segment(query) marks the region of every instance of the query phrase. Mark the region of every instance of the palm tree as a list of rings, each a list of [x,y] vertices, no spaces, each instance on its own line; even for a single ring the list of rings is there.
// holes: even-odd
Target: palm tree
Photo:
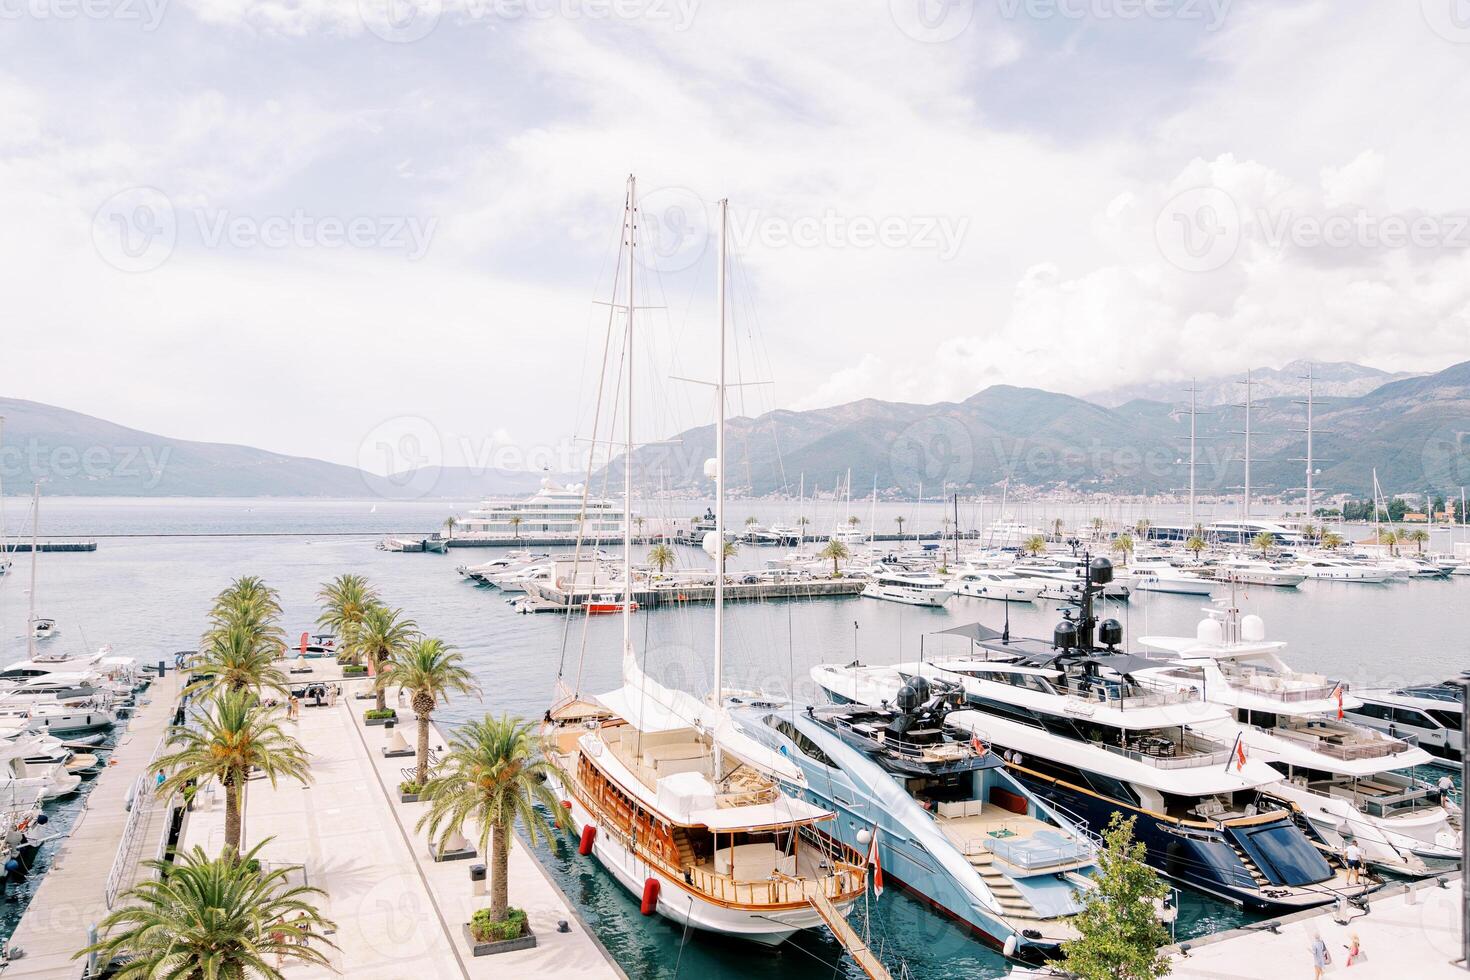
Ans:
[[[430,721],[433,710],[440,702],[447,703],[451,693],[480,693],[471,675],[463,666],[463,657],[438,638],[420,638],[411,643],[397,655],[374,680],[379,692],[391,685],[410,692],[411,704],[417,719],[417,759],[416,784],[425,786],[428,776],[428,754]]]
[[[1023,550],[1034,556],[1039,555],[1046,550],[1046,541],[1044,535],[1030,535],[1025,541],[1023,545]]]
[[[265,689],[278,693],[284,698],[289,696],[286,676],[274,665],[281,648],[249,626],[232,626],[227,628],[221,627],[205,635],[203,647],[193,665],[194,672],[205,675],[185,689],[190,693],[208,693],[218,690],[249,691],[258,697]]]
[[[758,522],[758,518],[752,515],[746,517],[744,522],[746,527],[750,527],[756,525]]]
[[[906,518],[901,515],[894,517],[894,520],[898,527],[898,534],[900,538],[902,538],[903,532],[903,526],[906,520]]]
[[[1430,540],[1430,534],[1424,529],[1417,529],[1405,533],[1405,539],[1415,543],[1417,553],[1422,554],[1424,544]]]
[[[1207,543],[1204,538],[1198,535],[1191,535],[1187,540],[1185,544],[1186,549],[1192,552],[1197,561],[1201,552],[1206,549]]]
[[[1264,555],[1268,554],[1275,547],[1275,535],[1268,531],[1263,531],[1255,536],[1252,541],[1253,546]]]
[[[1062,540],[1065,526],[1063,520],[1059,518],[1053,520],[1053,533],[1055,540],[1060,541]]]
[[[851,515],[846,519],[849,526],[854,528],[861,523],[860,518],[856,515]]]
[[[641,515],[637,515],[633,519],[635,526],[637,530],[638,536],[642,536],[644,526],[646,518]],[[584,515],[579,515],[579,519],[586,516]]]
[[[478,848],[491,854],[491,920],[503,923],[509,914],[508,865],[511,840],[517,823],[534,845],[539,838],[550,839],[554,830],[542,810],[554,813],[558,825],[565,826],[566,815],[547,783],[566,777],[541,754],[532,723],[505,715],[468,723],[451,736],[447,754],[436,765],[422,792],[430,807],[419,820],[416,829],[428,828],[429,836],[442,848],[448,839],[463,832],[467,823],[473,822],[479,828]]]
[[[1376,539],[1378,544],[1387,547],[1391,556],[1397,556],[1397,545],[1400,539],[1398,534],[1392,530],[1380,530],[1377,534]]]
[[[651,548],[647,556],[647,560],[656,567],[659,573],[663,573],[667,567],[673,564],[675,560],[675,556],[671,547],[664,543],[659,543]]]
[[[450,515],[443,521],[443,526],[446,530],[448,538],[452,539],[454,531],[459,522],[455,516]]]
[[[265,584],[259,576],[243,576],[236,579],[216,597],[216,601],[212,611],[212,616],[224,607],[234,606],[241,603],[252,603],[259,606],[263,614],[269,617],[279,616],[282,612],[278,592]]]
[[[225,844],[232,853],[238,854],[241,842],[240,791],[253,768],[264,772],[274,787],[282,775],[309,783],[308,754],[296,740],[284,732],[275,719],[278,709],[264,706],[251,691],[220,690],[194,717],[194,726],[173,728],[167,743],[178,749],[158,760],[156,768],[171,773],[158,790],[166,795],[192,781],[214,779],[224,786],[226,799]]]
[[[1125,532],[1117,536],[1113,541],[1111,545],[1111,550],[1122,555],[1124,563],[1126,564],[1128,557],[1134,549],[1134,540],[1131,535]]]
[[[378,594],[363,575],[345,573],[321,587],[316,596],[322,604],[322,611],[317,621],[318,625],[333,629],[339,636],[339,658],[344,656],[351,662],[357,662],[360,656],[356,643],[356,632],[368,609],[378,602]]]
[[[817,557],[824,558],[830,558],[833,562],[833,578],[839,577],[838,560],[846,560],[849,556],[849,551],[844,543],[835,539],[830,539],[822,549],[817,553]]]
[[[368,609],[358,629],[357,637],[360,650],[373,666],[376,674],[382,674],[386,664],[407,647],[418,634],[417,624],[412,620],[404,618],[402,609],[390,609],[380,603]],[[386,708],[385,688],[377,687],[375,709],[380,711]]]
[[[1344,544],[1344,538],[1338,533],[1324,530],[1321,537],[1321,543],[1324,548],[1331,551],[1336,549]]]
[[[207,616],[209,624],[202,642],[207,645],[211,637],[223,634],[234,628],[243,628],[252,632],[263,642],[274,644],[279,654],[284,651],[286,637],[276,621],[281,613],[278,594],[257,577],[247,576],[236,580],[218,594]]]
[[[327,936],[337,925],[323,917],[311,899],[326,894],[319,888],[288,883],[288,868],[265,869],[257,857],[264,841],[238,860],[229,847],[213,860],[198,846],[171,861],[149,860],[144,864],[155,873],[124,893],[124,904],[99,923],[103,938],[76,953],[73,959],[97,953],[104,968],[117,958],[116,970],[108,975],[123,980],[151,980],[155,978],[241,980],[245,977],[278,980],[285,976],[275,964],[285,958],[331,970],[330,960],[316,945],[337,948]]]

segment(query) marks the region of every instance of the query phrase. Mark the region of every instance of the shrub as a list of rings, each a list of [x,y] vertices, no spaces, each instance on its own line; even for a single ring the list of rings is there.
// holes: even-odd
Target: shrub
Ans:
[[[391,708],[377,709],[375,708],[366,710],[364,716],[367,720],[396,718],[396,710]]]
[[[422,791],[424,786],[414,781],[406,780],[399,783],[399,790],[401,794],[410,795],[419,795]]]
[[[507,910],[506,919],[498,921],[492,920],[490,909],[480,909],[473,914],[470,925],[472,934],[479,942],[502,942],[519,938],[526,933],[527,915],[523,909],[512,907]]]
[[[367,667],[364,665],[352,665],[350,664],[343,667],[343,676],[358,676],[367,674]]]

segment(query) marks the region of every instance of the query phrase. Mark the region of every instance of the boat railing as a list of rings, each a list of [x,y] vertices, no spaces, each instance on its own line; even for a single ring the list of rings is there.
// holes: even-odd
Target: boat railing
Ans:
[[[1264,697],[1284,702],[1296,702],[1328,699],[1340,689],[1345,696],[1349,685],[1345,682],[1337,682],[1321,676],[1292,673],[1263,672],[1252,670],[1222,669],[1222,674],[1231,687]]]
[[[1386,818],[1403,811],[1440,805],[1437,795],[1427,787],[1419,785],[1412,785],[1397,793],[1381,795],[1356,794],[1357,800],[1363,809],[1368,815],[1381,818]]]
[[[838,718],[833,721],[842,730],[851,733],[852,737],[872,745],[888,753],[926,764],[938,765],[968,761],[982,754],[978,752],[967,742],[944,740],[937,742],[915,742],[893,736],[882,728],[872,731],[866,730],[845,719]]]
[[[1178,689],[1160,682],[1139,679],[1124,683],[1110,680],[1094,680],[1086,687],[1080,687],[1075,678],[1067,690],[1068,697],[1087,706],[1099,705],[1123,709],[1132,708],[1169,706],[1186,704],[1200,700],[1200,693],[1191,689]]]
[[[1033,838],[996,839],[987,837],[983,839],[983,847],[998,859],[1018,868],[1030,871],[1059,865],[1085,863],[1096,859],[1092,845],[1084,840],[1069,840],[1062,844],[1038,846]]]
[[[1165,770],[1192,768],[1226,764],[1232,757],[1232,750],[1220,743],[1186,734],[1182,740],[1160,737],[1147,737],[1134,740],[1132,746],[1121,746],[1103,742],[1097,743],[1110,752]]]
[[[1285,727],[1278,727],[1269,731],[1273,735],[1306,745],[1314,751],[1342,761],[1382,758],[1408,751],[1411,745],[1400,738],[1366,738],[1343,742],[1334,741],[1308,732]]]

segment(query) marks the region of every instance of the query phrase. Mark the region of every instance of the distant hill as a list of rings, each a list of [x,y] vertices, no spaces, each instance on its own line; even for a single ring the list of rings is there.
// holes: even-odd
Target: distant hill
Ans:
[[[539,484],[540,474],[497,470],[479,471],[447,467],[432,471],[385,478],[348,466],[242,446],[176,439],[132,429],[74,411],[25,400],[0,398],[0,415],[5,417],[0,466],[6,494],[29,494],[32,482],[40,480],[47,495],[116,496],[268,496],[409,498],[427,496],[458,498],[528,494]]]
[[[1315,362],[1311,364],[1316,395],[1324,397],[1353,397],[1364,395],[1389,382],[1420,376],[1410,373],[1393,373],[1350,362]],[[1164,401],[1188,405],[1190,380],[1125,385],[1085,396],[1088,400],[1107,407],[1117,407],[1136,400]],[[1293,361],[1281,368],[1252,368],[1255,400],[1275,397],[1301,397],[1305,389],[1304,379],[1308,366],[1307,361]],[[1199,389],[1198,406],[1232,405],[1244,400],[1243,372],[1235,375],[1211,375],[1197,378],[1193,383]]]
[[[807,412],[775,411],[755,419],[737,418],[728,422],[730,490],[752,494],[795,493],[803,475],[807,491],[831,491],[850,477],[854,496],[866,495],[874,485],[884,497],[984,491],[1009,480],[1014,487],[1131,493],[1172,492],[1187,487],[1189,417],[1177,402],[1137,399],[1109,408],[1086,400],[1035,389],[996,385],[963,401],[924,405],[867,400]],[[1375,466],[1385,491],[1453,491],[1470,481],[1470,365],[1469,361],[1436,374],[1393,381],[1356,396],[1317,398],[1314,449],[1319,490],[1367,494]],[[1258,391],[1252,421],[1252,486],[1263,493],[1299,489],[1305,485],[1305,420],[1299,392],[1273,398]],[[661,487],[699,493],[710,491],[702,463],[713,454],[713,426],[704,426],[635,452],[635,479],[645,490]],[[1202,492],[1231,492],[1242,483],[1244,410],[1225,404],[1197,417],[1198,487]],[[615,461],[608,475],[621,480],[621,461]]]

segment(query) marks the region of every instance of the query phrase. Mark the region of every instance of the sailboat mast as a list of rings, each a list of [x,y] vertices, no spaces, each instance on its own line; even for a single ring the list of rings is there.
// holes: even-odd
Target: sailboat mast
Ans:
[[[1306,518],[1309,523],[1313,517],[1313,476],[1314,472],[1313,439],[1314,390],[1313,365],[1309,363],[1307,377],[1308,387],[1306,407]]]
[[[717,411],[716,442],[717,471],[716,482],[716,550],[714,660],[714,705],[719,708],[723,702],[722,677],[724,645],[724,625],[723,618],[725,571],[725,488],[726,340],[727,212],[728,199],[721,199],[718,204],[720,216],[720,233],[718,255],[717,293],[719,336],[718,346],[719,360],[716,394]]]
[[[1197,398],[1198,390],[1196,381],[1192,379],[1191,383],[1190,434],[1189,491],[1189,516],[1191,535],[1197,523],[1196,514],[1196,473],[1197,459],[1196,450],[1197,428]]]
[[[1252,388],[1251,372],[1248,368],[1246,374],[1245,427],[1244,436],[1245,440],[1244,467],[1243,508],[1243,518],[1249,518],[1251,514],[1251,434]]]
[[[631,649],[631,608],[633,589],[631,557],[632,551],[632,473],[633,431],[633,383],[634,289],[636,214],[636,176],[629,175],[627,187],[626,222],[628,255],[626,280],[627,302],[625,341],[626,377],[627,381],[625,415],[624,492],[625,501],[622,572],[624,581],[622,619],[624,652]]]
[[[37,578],[38,532],[39,514],[39,481],[33,484],[31,551],[29,606],[27,623],[28,645],[28,658],[34,660],[35,656],[35,601]]]

